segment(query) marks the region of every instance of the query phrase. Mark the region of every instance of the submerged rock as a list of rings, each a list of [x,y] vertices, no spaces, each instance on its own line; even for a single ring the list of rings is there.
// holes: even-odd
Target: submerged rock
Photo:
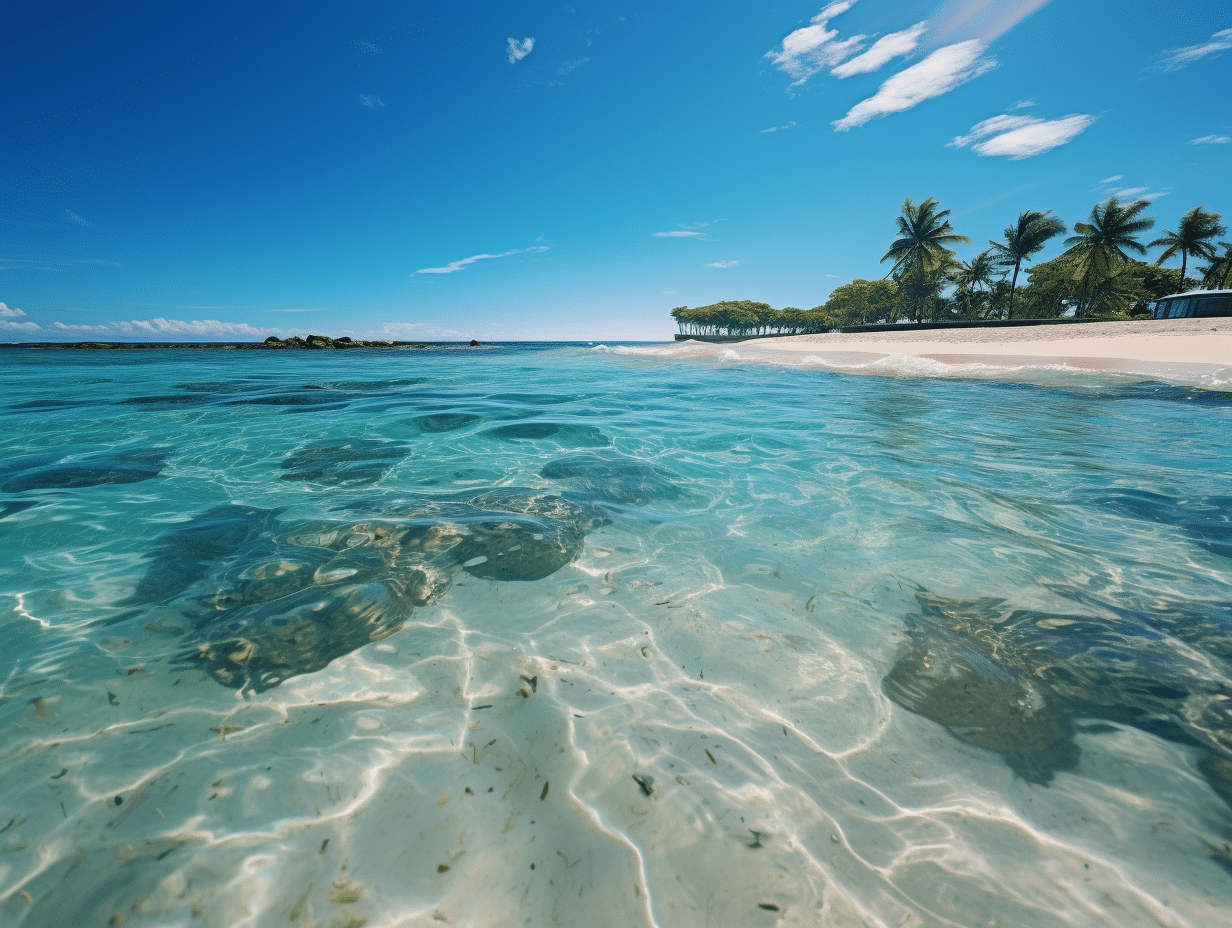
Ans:
[[[53,451],[24,457],[9,462],[4,469],[9,478],[0,486],[0,491],[12,493],[44,489],[74,489],[110,484],[125,484],[139,482],[157,477],[162,471],[168,451],[156,448],[136,448],[119,451],[107,451],[77,455],[70,452]]]
[[[484,434],[504,440],[536,440],[551,438],[561,444],[576,447],[605,447],[612,444],[612,440],[599,429],[593,426],[570,423],[535,421],[510,423],[489,429]]]
[[[409,449],[401,443],[369,439],[357,439],[340,442],[319,442],[298,450],[283,460],[281,480],[313,482],[333,486],[349,486],[370,484],[380,479],[400,460],[406,456]]]
[[[279,511],[242,506],[218,506],[156,541],[152,564],[127,603],[154,605],[160,627],[181,628],[193,644],[180,654],[180,663],[200,666],[223,685],[262,693],[293,676],[318,670],[342,655],[399,631],[415,610],[443,596],[459,570],[492,580],[540,580],[579,556],[587,531],[603,517],[557,496],[500,490],[471,500],[394,513],[390,517],[348,522],[320,520],[278,522]]]
[[[410,420],[409,423],[419,431],[423,433],[439,433],[459,430],[483,421],[483,416],[465,413],[437,413],[420,416]]]
[[[1117,489],[1102,495],[1097,501],[1114,507],[1133,516],[1180,528],[1198,545],[1211,552],[1226,558],[1232,558],[1232,496],[1195,497],[1179,500],[1165,494],[1139,489]]]
[[[680,499],[680,489],[656,468],[637,459],[594,453],[584,453],[554,460],[548,463],[541,472],[544,477],[565,482],[570,486],[600,499],[623,503],[636,504],[652,501],[670,501]]]
[[[953,600],[918,593],[920,612],[906,617],[908,638],[882,683],[883,692],[898,705],[947,727],[960,740],[1001,754],[1013,771],[1030,782],[1047,786],[1056,772],[1075,768],[1081,751],[1074,738],[1082,720],[1100,719],[1129,726],[1204,751],[1199,766],[1214,790],[1232,807],[1232,706],[1228,705],[1232,666],[1228,660],[1228,630],[1210,622],[1201,625],[1164,611],[1151,615],[1123,615],[1112,618],[1048,613],[1008,607],[1002,599]]]

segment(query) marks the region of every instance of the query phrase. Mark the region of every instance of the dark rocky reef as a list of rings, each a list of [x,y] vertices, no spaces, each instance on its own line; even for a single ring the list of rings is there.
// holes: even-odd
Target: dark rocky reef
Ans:
[[[350,521],[279,521],[280,511],[235,505],[212,508],[156,541],[149,569],[125,605],[144,605],[152,627],[185,633],[192,645],[179,654],[179,665],[200,666],[223,685],[262,693],[293,676],[319,670],[342,655],[399,631],[415,610],[443,596],[460,570],[491,581],[529,581],[544,578],[580,556],[587,531],[604,521],[602,516],[558,496],[508,490],[450,503],[416,507],[386,506],[381,516]]]
[[[1078,731],[1099,732],[1090,719],[1134,727],[1200,751],[1199,768],[1217,794],[1232,807],[1232,625],[1218,617],[1232,614],[1227,603],[1212,608],[1210,616],[1160,608],[1145,612],[1094,610],[1089,614],[1054,614],[1010,607],[1002,599],[950,600],[924,593],[917,594],[920,612],[906,617],[907,637],[881,687],[896,704],[942,725],[963,742],[1000,753],[1014,772],[1028,781],[1047,786],[1056,772],[1075,768],[1081,753],[1074,736]]]

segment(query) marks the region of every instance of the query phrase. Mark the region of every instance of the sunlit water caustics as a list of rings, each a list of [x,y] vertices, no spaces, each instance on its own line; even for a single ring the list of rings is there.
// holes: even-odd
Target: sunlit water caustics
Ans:
[[[9,926],[895,926],[1212,926],[1232,923],[1232,382],[1165,382],[1047,367],[1010,370],[901,360],[843,365],[727,347],[564,345],[383,352],[0,352],[0,923]]]

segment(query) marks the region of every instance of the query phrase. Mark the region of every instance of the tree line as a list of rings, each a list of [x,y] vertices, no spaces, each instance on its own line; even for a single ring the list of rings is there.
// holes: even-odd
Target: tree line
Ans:
[[[1125,204],[1113,197],[1093,207],[1087,221],[1075,223],[1062,255],[1027,269],[1023,284],[1018,280],[1025,265],[1053,239],[1068,232],[1065,224],[1050,211],[1025,211],[1004,232],[1003,241],[993,241],[969,262],[960,261],[951,246],[972,241],[954,230],[931,196],[918,204],[907,197],[896,220],[898,232],[881,262],[894,262],[883,280],[855,280],[834,290],[826,303],[808,310],[791,307],[777,310],[765,303],[745,300],[725,301],[701,307],[680,306],[670,311],[682,333],[741,336],[821,332],[836,327],[884,323],[995,319],[1056,318],[1071,312],[1077,318],[1121,319],[1150,312],[1151,301],[1200,285],[1208,289],[1232,288],[1232,243],[1217,240],[1228,232],[1219,214],[1197,207],[1182,215],[1176,231],[1165,230],[1163,236],[1143,245],[1139,238],[1155,226],[1155,219],[1142,214],[1151,206],[1147,199]],[[1198,281],[1187,276],[1191,259],[1206,261]],[[1164,249],[1153,264],[1138,259],[1156,246]],[[1180,268],[1161,267],[1179,255]]]

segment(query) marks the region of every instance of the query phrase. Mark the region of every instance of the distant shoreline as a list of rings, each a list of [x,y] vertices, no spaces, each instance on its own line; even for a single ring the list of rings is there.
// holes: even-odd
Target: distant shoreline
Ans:
[[[39,350],[168,350],[174,349],[296,351],[373,349],[384,350],[400,349],[423,350],[450,348],[457,349],[483,347],[478,343],[457,342],[361,341],[344,341],[329,339],[330,344],[316,343],[291,344],[286,341],[275,344],[263,342],[18,342],[0,343],[0,347]]]

